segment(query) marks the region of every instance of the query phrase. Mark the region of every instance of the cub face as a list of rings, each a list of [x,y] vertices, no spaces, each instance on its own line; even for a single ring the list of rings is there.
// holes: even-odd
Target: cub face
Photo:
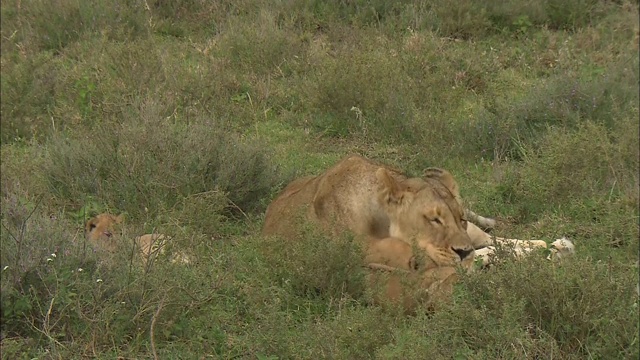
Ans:
[[[117,246],[115,227],[123,222],[123,214],[117,216],[107,213],[103,213],[87,221],[85,225],[85,236],[95,247],[106,250],[110,252],[116,252]]]

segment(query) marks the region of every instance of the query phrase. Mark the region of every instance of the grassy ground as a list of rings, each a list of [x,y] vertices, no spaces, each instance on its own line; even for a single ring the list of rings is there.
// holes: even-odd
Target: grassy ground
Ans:
[[[352,359],[639,358],[638,284],[639,191],[638,2],[589,0],[495,1],[277,1],[131,0],[116,2],[65,0],[6,1],[1,6],[1,176],[2,358],[233,358],[266,359],[315,358]],[[352,151],[418,174],[427,166],[447,167],[458,179],[465,199],[476,212],[502,220],[496,234],[550,240],[566,235],[577,244],[577,256],[557,266],[539,256],[465,277],[456,288],[455,301],[440,312],[409,317],[368,305],[356,245],[331,246],[317,233],[288,250],[258,236],[264,211],[271,199],[294,177],[319,173]],[[161,230],[196,259],[188,268],[158,262],[148,270],[137,269],[127,248],[116,261],[103,261],[86,246],[82,233],[84,219],[101,211],[125,213],[124,237]]]

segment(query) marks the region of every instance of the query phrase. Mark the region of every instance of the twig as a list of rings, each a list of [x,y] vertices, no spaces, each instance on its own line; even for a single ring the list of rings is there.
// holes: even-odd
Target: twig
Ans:
[[[167,296],[167,292],[161,300],[156,311],[152,318],[150,326],[150,339],[151,347],[154,358],[154,360],[158,360],[158,357],[155,344],[154,335],[155,324],[158,317],[161,311]]]
[[[4,223],[2,223],[2,227],[6,230],[10,237],[17,243],[19,243],[19,240],[17,238]]]
[[[47,328],[46,324],[43,323],[43,329],[41,329],[33,323],[33,319],[31,319],[27,318],[29,324],[33,329],[42,334],[53,343],[59,346],[64,349],[66,349],[66,347],[61,343],[51,336],[50,333]],[[48,319],[51,313],[53,304],[55,299],[55,297],[51,299],[50,305],[45,319],[45,323],[48,323]]]
[[[228,201],[232,206],[234,208],[241,212],[242,215],[248,220],[249,218],[245,212],[231,200],[229,198]]]
[[[29,220],[39,206],[42,199],[43,199],[44,195],[40,195],[35,205],[31,211],[21,224],[20,228],[20,232],[18,237],[19,241],[17,243],[17,250],[16,267],[19,267],[19,264],[23,261],[21,256],[22,252],[22,248],[25,232],[26,234],[26,225]]]
[[[55,300],[55,296],[53,296],[50,302],[50,304],[45,317],[44,324],[43,324],[45,328],[48,336],[51,337],[48,335],[49,333],[49,323],[50,317],[52,310],[53,305]]]

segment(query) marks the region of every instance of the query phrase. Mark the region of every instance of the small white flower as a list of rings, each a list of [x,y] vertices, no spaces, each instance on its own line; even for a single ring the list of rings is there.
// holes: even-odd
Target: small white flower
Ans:
[[[51,258],[47,258],[46,260],[47,262],[51,262],[54,260]]]
[[[8,269],[10,267],[7,265],[3,267],[2,271],[4,271]]]
[[[98,279],[97,278],[96,283],[100,283],[104,281],[102,279]]]
[[[78,268],[77,270],[78,272],[82,272],[84,270],[82,268]]]
[[[52,258],[56,258],[58,256],[54,253],[52,253],[51,256]]]

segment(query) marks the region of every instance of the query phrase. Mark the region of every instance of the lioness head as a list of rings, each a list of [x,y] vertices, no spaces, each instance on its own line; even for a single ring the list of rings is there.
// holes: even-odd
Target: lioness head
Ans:
[[[421,247],[431,246],[439,250],[429,252],[433,260],[440,266],[453,266],[460,263],[467,268],[472,268],[474,248],[466,231],[467,223],[463,217],[464,211],[456,196],[457,188],[449,188],[440,180],[427,177],[423,179],[414,178],[401,181],[396,181],[385,168],[379,168],[376,173],[380,186],[378,190],[378,199],[389,216],[390,222],[390,236],[408,241],[415,241]]]
[[[113,253],[117,248],[116,238],[114,236],[114,227],[123,222],[123,214],[117,216],[107,213],[103,213],[87,221],[85,225],[85,237],[97,248],[106,250]]]

